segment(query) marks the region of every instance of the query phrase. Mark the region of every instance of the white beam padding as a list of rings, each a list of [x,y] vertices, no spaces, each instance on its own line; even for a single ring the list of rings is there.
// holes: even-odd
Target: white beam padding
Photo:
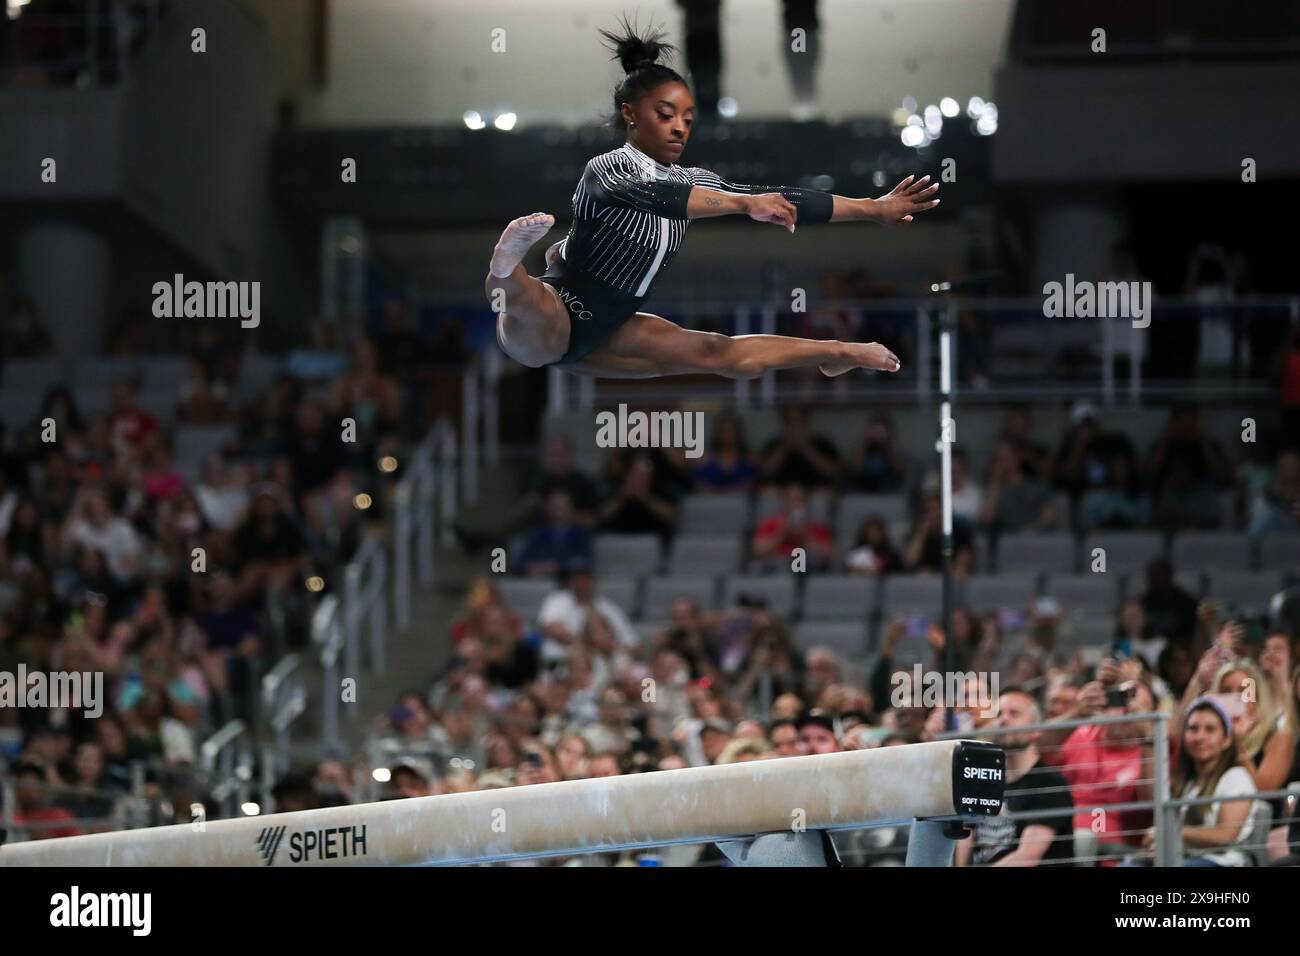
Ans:
[[[17,843],[0,847],[0,866],[155,866],[450,865],[746,838],[766,832],[851,828],[923,818],[953,819],[995,815],[1002,806],[1004,759],[1001,749],[985,743],[952,740],[841,753],[782,758],[327,808],[229,820]]]

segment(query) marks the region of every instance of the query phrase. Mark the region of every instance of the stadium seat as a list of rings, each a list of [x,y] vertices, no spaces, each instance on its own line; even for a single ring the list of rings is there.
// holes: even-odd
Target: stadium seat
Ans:
[[[211,454],[217,453],[229,442],[236,438],[236,428],[230,425],[204,426],[179,426],[174,433],[174,458],[178,468],[188,465],[198,469]]]
[[[1223,571],[1211,574],[1207,594],[1210,599],[1224,601],[1241,611],[1250,610],[1259,613],[1267,613],[1272,596],[1283,589],[1283,582],[1276,572]]]
[[[883,580],[879,606],[882,616],[887,620],[898,614],[921,614],[932,617],[940,613],[942,606],[942,579],[937,575],[889,575]]]
[[[43,391],[34,389],[17,391],[6,385],[3,391],[0,391],[0,419],[5,425],[7,432],[11,435],[19,430],[35,423],[44,397]]]
[[[661,564],[661,548],[659,536],[652,534],[615,534],[606,533],[595,536],[595,557],[597,573],[631,576],[658,574]]]
[[[715,608],[717,590],[715,578],[710,575],[698,574],[692,576],[650,577],[645,580],[642,617],[658,619],[670,619],[673,601],[685,597],[695,600],[703,611]]]
[[[1254,567],[1251,557],[1251,542],[1245,534],[1227,531],[1213,532],[1190,531],[1177,534],[1172,538],[1171,559],[1175,569],[1246,571]]]
[[[10,359],[3,362],[0,381],[6,392],[26,390],[43,394],[46,390],[65,382],[67,378],[67,361],[61,358],[29,358],[25,359]]]
[[[1016,572],[1032,570],[1054,574],[1074,573],[1077,568],[1077,542],[1071,532],[1024,532],[1004,533],[996,539],[996,564],[999,570],[1005,572]]]
[[[835,536],[838,545],[842,550],[851,547],[863,522],[867,517],[878,516],[885,522],[887,528],[894,522],[907,522],[907,504],[904,494],[866,494],[854,493],[845,495],[840,501],[836,518]]]
[[[681,517],[678,528],[681,535],[739,535],[746,530],[749,519],[750,501],[745,493],[723,493],[711,494],[697,493],[683,499]]]
[[[734,607],[741,596],[746,594],[761,597],[770,611],[781,618],[789,618],[794,614],[796,599],[795,581],[792,575],[755,576],[736,575],[725,578],[723,582],[723,607],[728,608]]]
[[[91,357],[76,360],[73,364],[72,379],[78,389],[78,396],[81,389],[85,387],[110,389],[116,383],[123,380],[132,380],[137,381],[143,376],[140,360],[132,358],[113,358]]]
[[[864,621],[820,621],[806,620],[795,628],[796,641],[801,650],[806,651],[810,648],[820,646],[829,648],[850,661],[863,661],[867,654],[867,630]]]
[[[1149,562],[1164,555],[1163,535],[1159,532],[1137,531],[1122,532],[1093,532],[1085,538],[1081,560],[1081,569],[1086,573],[1091,570],[1094,549],[1101,547],[1105,550],[1106,572],[1111,573],[1144,572]]]
[[[502,576],[495,579],[494,583],[505,605],[518,614],[526,622],[530,624],[536,621],[538,612],[545,597],[557,588],[555,583],[550,577],[538,578],[506,577]]]
[[[1300,568],[1300,533],[1292,532],[1288,533],[1271,533],[1259,537],[1259,566],[1261,570],[1273,572],[1280,571],[1293,573]]]
[[[1117,610],[1119,575],[1109,573],[1087,573],[1075,575],[1056,575],[1048,577],[1043,593],[1058,600],[1068,612],[1074,609],[1082,609],[1093,614],[1111,616]]]
[[[639,595],[640,590],[638,578],[620,574],[602,574],[598,572],[596,578],[596,593],[614,603],[630,618],[641,618]]]
[[[669,572],[676,575],[733,573],[740,568],[743,542],[738,534],[720,534],[716,536],[687,535],[678,537],[674,542],[668,566]]]
[[[958,592],[961,601],[979,612],[1002,607],[1020,609],[1027,608],[1038,593],[1038,574],[1034,572],[1006,572],[996,575],[973,575],[959,585]]]
[[[803,607],[803,617],[808,620],[851,620],[864,622],[873,605],[877,582],[874,578],[852,575],[818,575],[809,577],[806,583]]]

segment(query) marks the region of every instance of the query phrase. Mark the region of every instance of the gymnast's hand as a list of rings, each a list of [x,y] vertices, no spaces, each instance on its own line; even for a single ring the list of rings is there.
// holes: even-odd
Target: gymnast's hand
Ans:
[[[941,200],[928,198],[939,190],[939,184],[935,183],[926,188],[926,183],[931,179],[928,175],[914,182],[914,176],[909,176],[898,184],[891,192],[875,200],[874,210],[876,219],[883,224],[906,223],[913,221],[913,215],[936,207]]]
[[[772,222],[783,226],[793,233],[797,216],[797,208],[780,193],[767,193],[749,197],[748,214],[752,220],[763,222]]]

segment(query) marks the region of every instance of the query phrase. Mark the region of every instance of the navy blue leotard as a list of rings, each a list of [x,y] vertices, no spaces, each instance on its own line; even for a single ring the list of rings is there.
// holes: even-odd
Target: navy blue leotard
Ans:
[[[687,202],[693,186],[742,195],[778,192],[798,208],[798,224],[830,222],[833,206],[832,194],[796,187],[731,184],[705,168],[662,165],[629,143],[589,160],[572,198],[573,222],[554,262],[539,279],[555,288],[569,312],[571,332],[568,350],[557,364],[579,362],[602,344],[637,311],[680,248],[688,225]]]

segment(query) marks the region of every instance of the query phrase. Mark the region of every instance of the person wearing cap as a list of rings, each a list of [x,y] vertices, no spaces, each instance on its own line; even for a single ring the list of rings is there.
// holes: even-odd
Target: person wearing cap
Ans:
[[[1252,865],[1251,856],[1242,846],[1253,836],[1253,798],[1257,790],[1249,772],[1241,765],[1234,736],[1232,719],[1222,705],[1211,696],[1196,698],[1187,709],[1174,771],[1173,792],[1180,798],[1209,797],[1237,797],[1242,799],[1182,807],[1181,840],[1187,866],[1231,867]],[[1143,834],[1143,847],[1149,850],[1154,848],[1156,839],[1154,826]]]
[[[843,750],[837,735],[834,718],[824,710],[813,708],[804,711],[796,721],[797,747],[800,755],[835,753]]]
[[[414,757],[402,757],[391,767],[390,785],[395,799],[400,799],[429,796],[433,792],[431,784],[434,773],[428,761]]]
[[[699,741],[704,760],[707,764],[711,765],[716,763],[732,739],[733,733],[732,725],[728,721],[715,717],[704,720],[699,729]]]

